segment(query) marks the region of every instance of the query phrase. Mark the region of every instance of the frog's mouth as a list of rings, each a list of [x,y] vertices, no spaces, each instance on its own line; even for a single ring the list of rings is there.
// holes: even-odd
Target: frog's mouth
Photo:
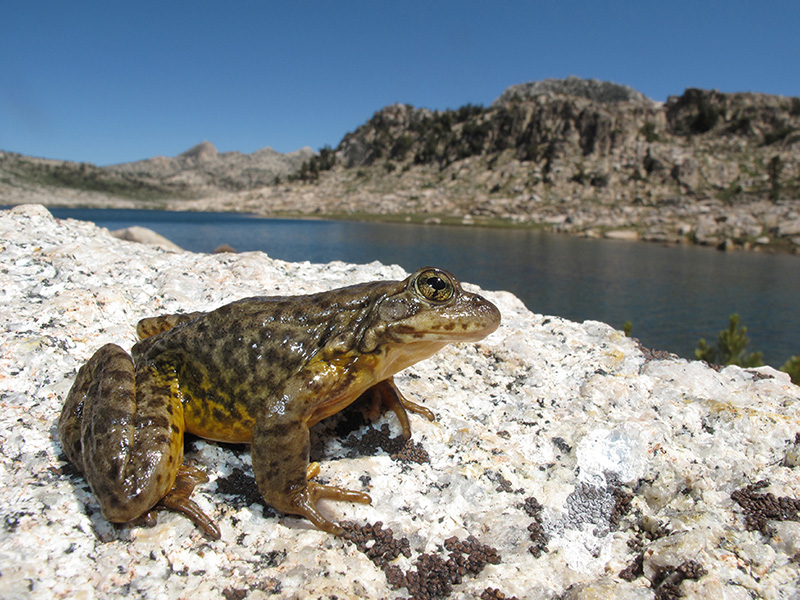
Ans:
[[[416,333],[420,334],[419,339],[455,342],[472,342],[480,340],[492,333],[499,327],[501,320],[501,314],[494,304],[479,295],[462,292],[454,304],[442,311],[433,311],[434,317],[418,325]]]

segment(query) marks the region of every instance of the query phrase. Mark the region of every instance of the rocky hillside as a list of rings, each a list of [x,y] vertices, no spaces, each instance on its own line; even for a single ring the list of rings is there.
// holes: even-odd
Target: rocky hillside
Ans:
[[[50,193],[61,195],[71,190],[120,197],[140,201],[205,197],[271,185],[278,179],[287,177],[299,171],[302,165],[316,154],[308,147],[289,154],[281,154],[269,148],[264,148],[251,154],[236,152],[218,153],[212,142],[204,141],[176,157],[161,156],[139,161],[102,167],[91,164],[35,158],[0,151],[0,198],[7,202],[13,201],[13,196],[50,189]]]
[[[501,171],[492,179],[491,193],[518,193],[524,190],[566,198],[577,194],[599,200],[646,203],[687,197],[697,200],[717,198],[733,203],[751,199],[777,200],[796,197],[800,189],[800,99],[756,94],[727,94],[690,88],[683,95],[670,97],[665,104],[656,103],[630,88],[604,82],[569,79],[561,81],[550,80],[508,88],[489,108],[468,105],[457,110],[434,112],[405,105],[388,106],[343,140],[338,149],[347,167],[371,165],[381,161],[390,172],[398,165],[434,165],[441,169],[474,158],[487,158],[487,169]]]
[[[693,89],[660,104],[627,87],[605,82],[570,78],[509,87],[490,107],[467,105],[456,110],[434,111],[398,104],[379,110],[370,120],[344,138],[337,149],[339,165],[305,188],[282,186],[247,196],[250,209],[272,212],[286,210],[329,213],[403,215],[464,222],[501,221],[544,226],[557,231],[665,241],[692,241],[704,244],[792,249],[800,245],[800,99],[748,93],[731,94]]]

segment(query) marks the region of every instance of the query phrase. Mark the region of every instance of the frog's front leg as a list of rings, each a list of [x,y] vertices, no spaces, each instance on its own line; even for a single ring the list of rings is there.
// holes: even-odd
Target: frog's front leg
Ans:
[[[372,400],[369,417],[373,420],[377,419],[383,410],[390,410],[395,413],[401,425],[403,438],[407,440],[411,438],[411,430],[408,412],[419,414],[431,421],[435,421],[435,415],[431,410],[405,397],[394,382],[393,377],[390,377],[377,383],[364,393]]]
[[[281,418],[274,414],[256,419],[251,449],[254,472],[261,494],[269,505],[285,513],[301,515],[307,518],[319,529],[337,535],[343,534],[342,528],[322,515],[317,508],[317,502],[321,499],[341,500],[368,504],[372,501],[368,494],[316,483],[308,480],[318,472],[318,465],[309,466],[309,430],[305,422],[298,418]]]
[[[100,504],[103,515],[112,522],[128,522],[141,516],[169,494],[183,459],[183,408],[178,395],[176,382],[149,365],[136,370],[130,355],[117,345],[109,344],[99,349],[79,371],[74,384],[68,395],[58,423],[58,431],[66,456],[84,475]]]

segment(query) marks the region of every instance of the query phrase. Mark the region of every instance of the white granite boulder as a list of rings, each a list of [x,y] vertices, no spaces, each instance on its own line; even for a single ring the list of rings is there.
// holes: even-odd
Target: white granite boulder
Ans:
[[[313,457],[322,463],[320,478],[352,489],[369,490],[372,506],[327,502],[321,509],[337,520],[351,522],[352,541],[322,533],[304,520],[274,512],[257,498],[246,448],[191,439],[186,454],[206,469],[211,481],[199,487],[193,498],[219,523],[223,539],[212,541],[180,514],[161,512],[156,526],[115,526],[104,520],[86,483],[65,463],[54,425],[77,368],[102,344],[112,341],[130,349],[137,319],[158,313],[209,309],[248,295],[305,293],[367,280],[404,277],[398,266],[285,263],[258,253],[203,255],[121,241],[88,223],[55,220],[43,207],[29,206],[0,214],[0,598],[405,598],[632,598],[798,598],[800,547],[800,389],[773,368],[713,370],[705,365],[647,351],[607,325],[533,314],[508,292],[485,292],[504,314],[500,329],[480,343],[451,346],[396,378],[401,389],[436,412],[435,423],[412,415],[413,441],[401,444],[394,415],[366,423],[358,410],[349,410],[315,427]]]

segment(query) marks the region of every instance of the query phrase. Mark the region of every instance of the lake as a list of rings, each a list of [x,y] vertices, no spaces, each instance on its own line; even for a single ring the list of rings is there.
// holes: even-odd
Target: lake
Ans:
[[[435,226],[335,221],[267,219],[232,213],[190,213],[112,209],[51,209],[55,217],[88,220],[111,230],[136,225],[151,228],[189,251],[210,252],[225,242],[240,251],[260,250],[275,258],[291,261],[329,262],[334,260],[361,263],[377,260],[388,264],[397,263],[410,272],[423,265],[436,265],[486,289],[507,290],[518,296],[534,312],[561,316],[575,321],[600,320],[620,329],[626,320],[633,322],[633,334],[646,346],[692,358],[699,337],[714,342],[718,331],[726,327],[730,313],[739,313],[751,339],[749,350],[763,350],[765,361],[779,368],[791,355],[800,353],[800,257],[739,252],[727,253],[695,246],[667,247],[655,244],[580,238],[524,229]]]

